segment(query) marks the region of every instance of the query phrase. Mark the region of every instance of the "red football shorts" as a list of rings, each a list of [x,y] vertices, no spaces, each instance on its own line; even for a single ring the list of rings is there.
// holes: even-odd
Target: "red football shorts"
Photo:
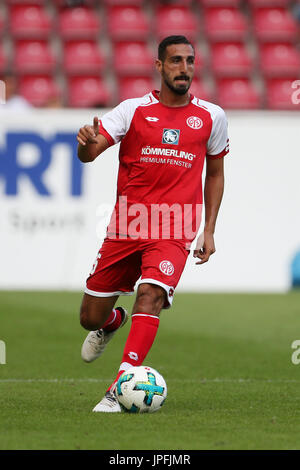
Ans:
[[[185,245],[176,240],[154,240],[112,239],[106,238],[101,247],[91,272],[87,280],[85,292],[90,295],[100,297],[108,297],[116,295],[132,295],[134,292],[134,287],[138,279],[141,277],[139,284],[144,283],[149,283],[161,286],[166,291],[166,301],[163,308],[168,308],[171,306],[175,289],[179,281],[185,265],[189,252],[185,247]]]

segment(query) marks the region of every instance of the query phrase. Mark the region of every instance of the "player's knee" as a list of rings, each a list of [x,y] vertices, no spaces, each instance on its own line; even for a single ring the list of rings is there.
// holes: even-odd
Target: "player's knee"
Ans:
[[[92,331],[96,329],[95,327],[94,329],[94,323],[92,322],[87,310],[82,308],[81,307],[80,314],[80,323],[82,327],[88,330]]]
[[[144,283],[146,284],[140,284],[137,294],[135,310],[138,311],[142,311],[156,315],[159,313],[163,306],[165,301],[165,291],[159,286]]]
[[[105,321],[105,320],[102,315],[98,314],[101,312],[97,312],[97,314],[87,307],[82,306],[80,310],[80,323],[82,327],[90,331],[94,331],[102,327],[102,325]]]

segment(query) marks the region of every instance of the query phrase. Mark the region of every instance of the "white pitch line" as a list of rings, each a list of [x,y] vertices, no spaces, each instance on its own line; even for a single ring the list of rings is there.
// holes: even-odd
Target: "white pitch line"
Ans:
[[[251,379],[238,378],[234,379],[230,378],[226,379],[218,378],[212,379],[168,379],[168,382],[175,383],[198,383],[202,384],[209,383],[300,383],[300,380],[288,379]],[[17,378],[8,378],[6,379],[0,379],[0,383],[102,383],[111,381],[113,378],[100,379],[92,378],[67,378],[37,379],[31,378],[27,379]]]

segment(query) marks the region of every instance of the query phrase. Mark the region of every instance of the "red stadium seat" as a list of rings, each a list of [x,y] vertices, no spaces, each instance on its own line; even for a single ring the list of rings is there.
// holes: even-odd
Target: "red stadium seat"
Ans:
[[[156,33],[159,40],[165,37],[170,35],[174,35],[178,34],[186,36],[189,40],[194,41],[198,34],[199,30],[199,26],[197,21],[191,10],[185,7],[168,6],[159,8],[156,13]]]
[[[196,78],[194,78],[192,84],[190,88],[190,92],[196,97],[202,99],[206,101],[212,101],[213,99],[213,93],[207,85],[202,81]]]
[[[266,104],[268,109],[275,110],[295,110],[299,112],[300,108],[300,86],[299,75],[297,81],[297,78],[293,79],[273,79],[266,82]]]
[[[254,8],[263,8],[268,7],[266,8],[278,7],[282,7],[286,8],[291,4],[291,0],[248,0],[249,5]]]
[[[148,38],[150,30],[147,17],[144,10],[137,7],[130,6],[126,7],[113,7],[108,9],[108,31],[109,35],[113,41],[144,41]]]
[[[19,93],[23,96],[33,105],[38,107],[41,106],[46,106],[49,101],[55,98],[60,96],[60,90],[57,84],[53,78],[49,76],[25,76],[20,79],[19,84]]]
[[[152,74],[154,66],[154,56],[153,51],[149,49],[145,43],[141,43],[135,42],[133,43],[125,42],[115,44],[114,51],[114,71],[120,76],[129,75],[142,76],[147,76]]]
[[[98,36],[100,29],[100,20],[95,10],[84,7],[76,7],[62,10],[59,14],[58,21],[58,29],[59,33],[63,40],[82,39],[94,39]]]
[[[14,70],[19,74],[49,74],[53,73],[56,66],[56,59],[47,41],[41,41],[25,40],[23,41],[17,41],[15,45]]]
[[[85,108],[94,107],[99,107],[108,106],[110,103],[110,94],[104,81],[98,76],[86,76],[82,77],[70,77],[67,84],[68,90],[68,105],[71,107]]]
[[[243,41],[247,37],[248,31],[248,24],[246,18],[239,9],[231,8],[210,8],[205,10],[204,19],[204,24],[206,35],[210,41]]]
[[[217,82],[217,101],[220,106],[226,109],[257,109],[261,107],[261,99],[257,89],[250,80],[246,79],[224,79]]]
[[[282,44],[265,44],[260,47],[260,65],[261,71],[265,77],[289,77],[300,76],[300,53],[296,47],[288,43]]]
[[[197,0],[197,4],[198,3],[204,7],[206,8],[217,7],[232,7],[237,8],[240,6],[241,0]]]
[[[5,52],[3,47],[1,43],[0,45],[0,73],[2,73],[7,69],[8,63],[8,58],[6,52]]]
[[[243,78],[249,76],[253,69],[253,60],[248,51],[247,47],[242,43],[216,43],[211,46],[211,65],[213,73],[218,77],[236,77]]]
[[[253,28],[257,38],[261,41],[292,41],[296,40],[299,34],[299,27],[296,21],[288,10],[281,8],[262,8],[253,11]]]
[[[52,21],[45,9],[40,6],[34,5],[32,6],[15,6],[10,9],[10,20],[9,24],[11,33],[15,38],[22,39],[28,38],[29,39],[40,39],[47,38],[50,34],[52,30]]]
[[[119,101],[123,101],[127,99],[132,98],[141,97],[150,92],[155,88],[155,83],[153,79],[148,77],[149,78],[143,77],[135,77],[130,78],[126,77],[119,80]]]
[[[106,63],[104,55],[97,42],[83,40],[85,41],[72,41],[64,43],[63,60],[63,65],[64,71],[68,74],[78,75],[79,74],[99,74],[103,69]]]

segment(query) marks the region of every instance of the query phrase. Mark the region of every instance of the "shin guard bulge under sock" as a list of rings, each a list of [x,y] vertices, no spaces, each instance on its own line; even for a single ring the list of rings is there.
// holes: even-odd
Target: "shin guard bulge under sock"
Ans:
[[[130,331],[124,348],[123,355],[118,375],[113,383],[108,390],[114,385],[122,373],[131,367],[136,366],[140,366],[143,362],[152,346],[159,326],[159,317],[150,314],[142,313],[132,314],[132,322]]]

